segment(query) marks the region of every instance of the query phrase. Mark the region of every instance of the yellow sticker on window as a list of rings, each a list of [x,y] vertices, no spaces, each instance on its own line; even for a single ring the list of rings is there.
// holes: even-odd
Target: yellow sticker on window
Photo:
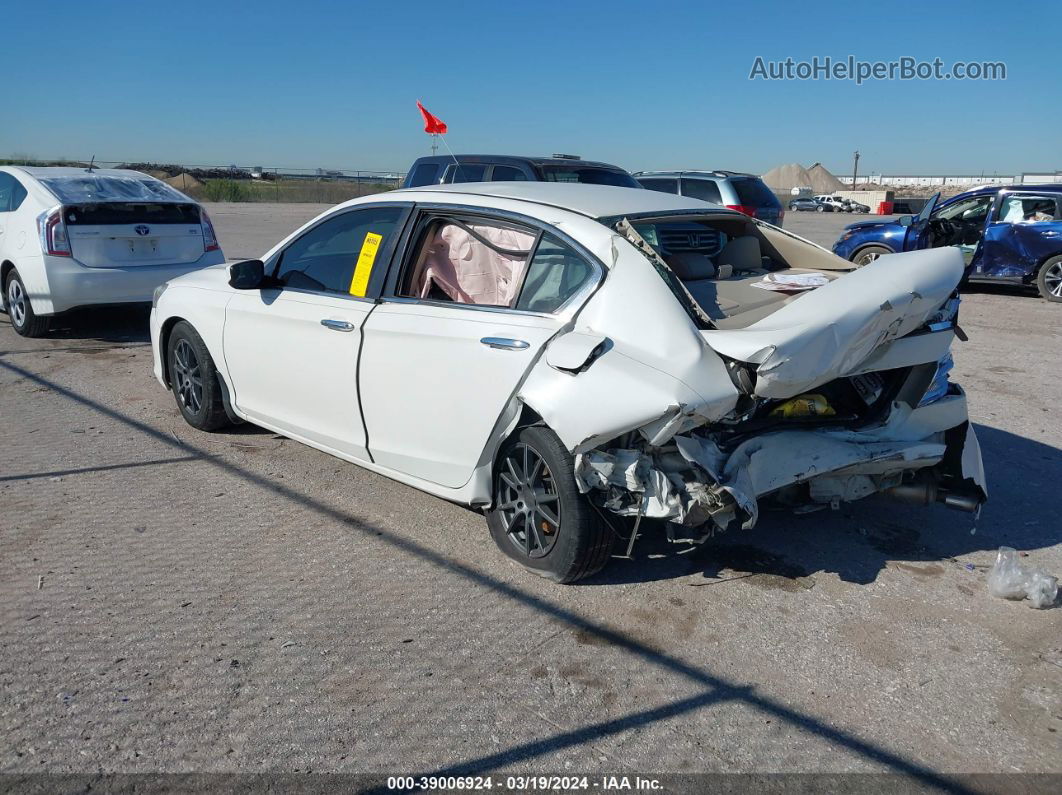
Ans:
[[[357,260],[349,290],[350,294],[357,297],[364,297],[366,293],[373,267],[383,236],[369,231],[365,237]]]

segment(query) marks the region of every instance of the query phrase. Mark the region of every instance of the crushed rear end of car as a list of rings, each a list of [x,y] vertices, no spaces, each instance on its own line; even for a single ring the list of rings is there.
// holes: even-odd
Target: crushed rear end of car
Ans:
[[[577,487],[602,511],[627,517],[665,519],[671,539],[698,542],[727,527],[752,528],[765,501],[801,511],[832,507],[878,494],[925,505],[936,503],[973,512],[988,498],[980,452],[961,387],[949,381],[951,343],[958,333],[958,285],[964,272],[961,257],[951,248],[917,252],[855,270],[825,250],[766,225],[718,216],[717,227],[728,242],[710,263],[672,254],[661,244],[666,229],[624,219],[613,225],[622,241],[612,241],[611,287],[594,296],[569,332],[555,339],[523,388],[522,396],[562,438],[574,456]],[[818,278],[816,289],[761,298],[757,288],[779,275]],[[653,279],[686,309],[685,326],[668,315]],[[638,274],[627,243],[644,259]],[[639,295],[647,313],[635,304],[627,295]],[[746,253],[745,264],[733,252]]]

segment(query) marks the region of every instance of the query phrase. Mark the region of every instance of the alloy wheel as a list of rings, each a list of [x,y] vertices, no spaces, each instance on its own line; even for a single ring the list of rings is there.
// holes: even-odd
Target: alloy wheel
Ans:
[[[554,477],[542,457],[532,447],[520,442],[510,449],[502,462],[499,475],[497,508],[500,513],[509,540],[529,558],[541,558],[550,552],[557,540],[561,524],[560,497]]]
[[[877,251],[868,251],[858,256],[855,263],[860,266],[864,266],[877,259],[881,256],[881,253]]]
[[[8,312],[13,324],[17,327],[21,327],[25,324],[27,315],[27,308],[25,292],[21,283],[18,279],[11,278],[8,285],[7,306]]]
[[[1062,297],[1062,262],[1056,262],[1047,268],[1044,274],[1044,283],[1048,292],[1052,295],[1058,297]]]
[[[180,339],[175,346],[172,367],[176,389],[177,397],[186,408],[194,414],[198,414],[202,406],[203,398],[203,384],[200,363],[191,344],[185,339]]]

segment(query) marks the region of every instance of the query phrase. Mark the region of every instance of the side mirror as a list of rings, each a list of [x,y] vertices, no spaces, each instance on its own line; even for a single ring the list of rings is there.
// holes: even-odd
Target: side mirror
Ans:
[[[260,260],[247,260],[235,263],[229,266],[230,277],[229,284],[232,288],[240,290],[250,290],[263,288],[265,282],[264,263]]]
[[[897,219],[897,223],[902,226],[907,227],[912,226],[914,220],[912,215],[904,215]]]

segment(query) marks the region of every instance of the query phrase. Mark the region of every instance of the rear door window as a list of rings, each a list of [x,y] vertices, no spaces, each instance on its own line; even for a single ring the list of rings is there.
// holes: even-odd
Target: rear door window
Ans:
[[[704,201],[718,204],[722,204],[722,198],[717,184],[711,180],[702,180],[683,178],[682,183],[683,195],[698,199]]]
[[[678,194],[678,180],[665,178],[639,178],[639,182],[641,186],[647,189],[667,193]]]
[[[485,177],[486,165],[482,164],[459,163],[448,166],[443,182],[448,183],[479,182],[484,181]]]
[[[1008,223],[1042,223],[1062,220],[1062,215],[1059,211],[1059,201],[1057,197],[1049,195],[1013,194],[1004,196],[1001,202],[999,213],[999,220]]]
[[[521,170],[512,166],[494,165],[491,178],[492,181],[526,181],[528,176]]]
[[[283,250],[273,270],[273,275],[286,287],[321,292],[364,296],[374,266],[392,241],[400,220],[407,211],[404,207],[377,207],[351,210],[330,218],[308,231]]]
[[[409,179],[408,187],[419,187],[436,183],[439,170],[439,165],[436,163],[422,163],[415,168]]]
[[[401,277],[398,295],[409,298],[478,306],[513,307],[519,294],[528,263],[538,238],[537,232],[524,227],[474,218],[430,217],[422,223]]]

